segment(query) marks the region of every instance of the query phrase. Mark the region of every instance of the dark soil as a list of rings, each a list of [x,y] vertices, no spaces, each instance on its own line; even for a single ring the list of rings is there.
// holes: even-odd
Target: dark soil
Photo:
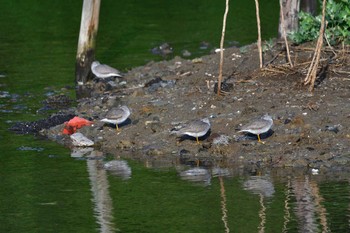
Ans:
[[[104,152],[120,157],[128,157],[153,163],[160,161],[164,164],[169,165],[179,162],[195,164],[198,160],[201,165],[219,164],[252,165],[258,167],[308,167],[317,168],[346,167],[350,162],[350,85],[349,48],[345,51],[337,50],[335,57],[332,51],[322,52],[321,59],[320,73],[313,92],[308,91],[309,87],[302,84],[307,72],[308,66],[305,62],[311,61],[313,44],[290,48],[295,68],[288,68],[283,45],[277,43],[264,53],[264,61],[271,64],[259,70],[259,59],[257,47],[253,45],[242,48],[229,48],[224,51],[223,86],[224,93],[220,96],[213,92],[217,82],[220,54],[214,54],[190,61],[177,57],[169,61],[155,62],[130,70],[123,79],[107,82],[100,81],[92,83],[91,97],[80,99],[74,114],[94,121],[95,125],[78,130],[95,142],[95,146]],[[211,132],[201,139],[201,144],[197,145],[194,138],[186,137],[178,138],[170,132],[175,127],[188,121],[210,116]],[[270,114],[275,121],[271,131],[262,137],[265,144],[258,143],[256,135],[244,135],[237,131],[243,124],[266,113]],[[109,109],[121,105],[127,105],[132,111],[129,121],[121,126],[121,131],[117,132],[113,126],[105,125],[100,121]],[[49,137],[69,142],[69,136],[56,137],[61,133],[63,125],[42,132]]]

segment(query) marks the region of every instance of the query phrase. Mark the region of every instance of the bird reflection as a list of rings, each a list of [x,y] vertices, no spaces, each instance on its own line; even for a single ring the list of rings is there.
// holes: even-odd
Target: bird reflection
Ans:
[[[103,166],[105,170],[112,172],[110,173],[112,174],[122,178],[122,179],[126,180],[131,178],[131,176],[132,172],[130,167],[126,161],[122,160],[113,160],[106,162]]]
[[[193,168],[180,172],[180,176],[183,180],[187,180],[193,182],[203,183],[206,186],[211,184],[211,176],[208,170],[204,168],[196,167],[194,168]]]
[[[273,183],[270,181],[270,177],[268,176],[252,176],[246,181],[245,181],[243,185],[245,190],[247,190],[253,193],[254,194],[258,194],[260,198],[259,199],[260,206],[259,215],[260,218],[259,233],[261,233],[265,232],[266,214],[266,208],[264,202],[264,198],[267,197],[272,197],[275,192]]]

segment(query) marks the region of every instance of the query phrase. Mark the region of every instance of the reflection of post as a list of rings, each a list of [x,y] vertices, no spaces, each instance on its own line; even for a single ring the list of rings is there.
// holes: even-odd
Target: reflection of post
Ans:
[[[296,215],[298,216],[300,224],[299,223],[302,232],[318,232],[317,225],[318,219],[320,220],[320,224],[323,228],[322,232],[329,232],[326,215],[327,216],[326,210],[322,204],[323,198],[320,194],[318,186],[314,181],[310,181],[307,175],[304,180],[293,180],[293,189],[296,199]]]
[[[260,198],[260,202],[259,200],[261,208],[259,212],[259,216],[261,221],[260,222],[259,229],[259,233],[264,233],[265,231],[266,215],[265,210],[266,212],[266,207],[264,205],[264,195],[261,193],[259,194]]]
[[[100,224],[100,232],[107,233],[115,231],[114,226],[112,222],[113,217],[112,214],[112,200],[108,190],[109,186],[105,169],[99,169],[98,166],[99,161],[91,159],[87,161],[89,176],[91,185],[91,189],[93,196],[93,200],[95,205],[94,210],[96,214],[98,224]]]
[[[322,232],[331,232],[328,227],[327,220],[327,214],[326,210],[322,204],[323,198],[320,194],[318,185],[317,184],[315,181],[311,181],[310,184],[312,192],[315,198],[314,199],[316,207],[316,210],[319,215],[320,223],[322,227],[323,227]]]
[[[224,224],[225,228],[225,232],[230,232],[230,230],[228,226],[227,217],[226,199],[225,190],[223,179],[220,175],[218,178],[219,178],[220,183],[221,199],[222,199],[221,202],[222,216],[222,220]]]
[[[317,226],[315,216],[315,207],[311,193],[310,185],[308,176],[305,176],[305,179],[296,179],[292,181],[292,185],[294,194],[296,199],[296,202],[295,213],[299,220],[300,233],[301,232],[317,232]]]

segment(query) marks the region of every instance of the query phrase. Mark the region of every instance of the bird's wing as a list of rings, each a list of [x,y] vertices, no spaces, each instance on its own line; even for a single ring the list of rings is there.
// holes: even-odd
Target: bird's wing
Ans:
[[[105,64],[100,64],[102,65],[98,65],[96,68],[96,71],[102,74],[108,74],[112,73],[118,75],[120,75],[120,71],[119,71],[116,69]]]

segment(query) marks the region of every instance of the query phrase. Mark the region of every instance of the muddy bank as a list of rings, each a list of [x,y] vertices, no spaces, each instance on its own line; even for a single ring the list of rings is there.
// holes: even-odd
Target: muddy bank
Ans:
[[[258,52],[255,45],[239,48],[230,48],[225,50],[223,95],[218,97],[214,91],[217,80],[219,63],[219,54],[214,54],[191,60],[184,59],[177,57],[169,61],[155,62],[130,70],[124,78],[103,82],[91,83],[91,97],[80,99],[74,111],[75,115],[95,121],[94,126],[81,128],[79,132],[95,142],[95,146],[104,152],[120,157],[128,157],[155,162],[162,161],[170,165],[179,161],[189,164],[198,162],[202,165],[221,164],[251,165],[259,167],[306,167],[319,168],[346,167],[350,162],[350,94],[349,59],[348,52],[340,59],[334,58],[333,62],[327,64],[325,75],[317,80],[314,92],[310,93],[307,86],[301,84],[307,71],[304,66],[286,71],[276,69],[277,65],[286,63],[282,45],[276,44],[264,53],[264,59],[272,63],[265,70],[259,70]],[[201,144],[197,145],[194,138],[186,137],[179,138],[171,134],[171,130],[188,121],[209,116],[211,124],[211,132],[201,139]],[[236,132],[242,125],[266,113],[270,114],[274,120],[272,131],[262,137],[265,144],[258,143],[255,135],[247,135]],[[121,126],[121,131],[117,132],[113,126],[100,122],[108,110],[119,105],[127,105],[132,111],[129,121]],[[312,51],[304,47],[291,47],[294,62],[301,64],[311,59]],[[52,139],[69,144],[69,137],[61,135],[63,124],[41,132]],[[325,52],[322,56],[327,59],[329,54]],[[335,74],[334,69],[343,71]]]

